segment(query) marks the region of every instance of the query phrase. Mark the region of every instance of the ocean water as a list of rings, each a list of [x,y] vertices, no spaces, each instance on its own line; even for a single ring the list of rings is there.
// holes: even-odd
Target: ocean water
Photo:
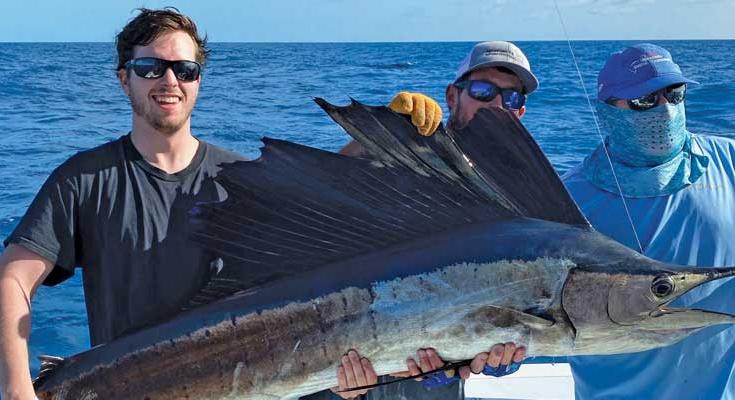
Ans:
[[[258,156],[263,135],[335,151],[348,141],[347,135],[321,111],[311,98],[322,97],[336,104],[346,104],[351,97],[368,104],[386,104],[400,90],[420,91],[438,99],[444,107],[444,92],[457,66],[473,43],[444,43],[266,44],[211,43],[212,53],[204,71],[199,100],[192,117],[193,131],[197,137],[254,158]],[[0,238],[5,238],[17,224],[38,189],[54,167],[76,152],[119,137],[130,129],[131,109],[115,77],[115,51],[112,43],[0,43],[0,158]],[[560,173],[581,161],[600,140],[567,42],[520,42],[541,82],[539,89],[530,96],[523,121]],[[658,43],[671,51],[686,75],[702,84],[690,88],[687,100],[688,126],[692,132],[735,136],[735,71],[732,67],[735,41],[671,41]],[[56,287],[42,287],[34,298],[30,351],[33,373],[39,368],[35,357],[41,354],[68,356],[90,347],[80,273],[75,276]],[[594,102],[596,75],[609,54],[633,42],[579,42],[571,42],[584,85]]]

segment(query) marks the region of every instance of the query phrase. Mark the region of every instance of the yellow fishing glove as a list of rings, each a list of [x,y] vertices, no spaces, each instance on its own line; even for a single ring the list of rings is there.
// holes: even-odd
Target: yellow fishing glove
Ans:
[[[411,121],[417,127],[420,134],[424,136],[431,136],[437,129],[442,119],[442,110],[438,103],[430,97],[420,93],[399,92],[392,100],[388,106],[393,111],[398,113],[411,115]]]

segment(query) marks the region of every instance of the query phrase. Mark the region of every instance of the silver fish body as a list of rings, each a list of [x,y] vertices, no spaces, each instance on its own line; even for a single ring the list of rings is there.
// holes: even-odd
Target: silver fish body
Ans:
[[[402,263],[416,262],[417,253],[428,259],[466,258],[462,250],[495,241],[499,246],[488,246],[489,261],[449,263],[388,280],[374,280],[364,287],[349,286],[309,300],[294,300],[272,309],[252,309],[258,297],[284,292],[285,283],[252,291],[190,312],[163,325],[127,337],[66,360],[62,371],[49,377],[39,389],[40,399],[121,398],[178,399],[288,399],[336,386],[335,368],[345,350],[355,348],[371,360],[379,375],[406,369],[403,361],[421,347],[434,346],[446,360],[465,360],[486,349],[489,344],[508,341],[526,344],[529,355],[553,356],[634,352],[670,344],[683,337],[669,331],[664,335],[651,335],[651,331],[638,329],[636,325],[621,325],[601,315],[591,298],[606,306],[610,294],[593,287],[577,284],[587,276],[603,277],[611,288],[617,280],[631,280],[632,275],[647,272],[652,276],[675,272],[652,260],[648,260],[589,230],[541,221],[518,220],[487,227],[468,228],[429,240],[385,252],[391,254],[388,269],[396,273]],[[387,254],[375,254],[346,263],[325,266],[323,270],[303,280],[304,285],[314,284],[340,270],[384,259]],[[505,257],[501,249],[522,239],[525,247],[545,255],[540,257]],[[580,318],[594,315],[594,320],[581,320],[565,311],[565,306],[586,312]],[[591,265],[592,253],[597,264],[604,259],[608,268]],[[500,242],[497,230],[509,232]],[[719,323],[733,322],[730,317],[722,317]],[[589,252],[574,255],[580,247]],[[573,248],[563,247],[567,243],[575,243]]]

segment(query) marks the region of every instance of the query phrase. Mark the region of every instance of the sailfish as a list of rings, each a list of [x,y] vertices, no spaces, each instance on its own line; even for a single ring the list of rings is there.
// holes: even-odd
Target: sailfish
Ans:
[[[433,137],[421,137],[406,118],[383,107],[370,107],[356,102],[338,107],[316,98],[318,105],[365,148],[365,157],[349,157],[285,141],[265,138],[260,158],[226,165],[217,178],[229,194],[224,202],[198,205],[191,213],[191,240],[216,254],[206,285],[178,316],[66,359],[46,357],[35,386],[39,399],[295,399],[336,385],[336,368],[343,353],[353,347],[370,360],[379,375],[406,369],[403,361],[421,347],[434,347],[446,361],[468,360],[492,343],[511,341],[525,345],[530,356],[590,355],[635,352],[669,345],[704,327],[735,322],[731,315],[701,310],[671,308],[670,303],[694,287],[735,274],[735,268],[700,268],[671,265],[652,260],[596,232],[581,213],[534,139],[513,114],[501,109],[483,110],[464,128],[441,127]]]

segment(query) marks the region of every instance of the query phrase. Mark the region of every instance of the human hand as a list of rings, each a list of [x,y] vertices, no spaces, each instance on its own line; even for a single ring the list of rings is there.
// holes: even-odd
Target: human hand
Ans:
[[[348,353],[342,356],[341,363],[337,370],[338,386],[330,389],[336,394],[344,399],[351,399],[363,394],[367,393],[369,389],[350,391],[344,391],[352,388],[370,385],[377,383],[377,376],[370,361],[366,358],[360,356],[356,350],[350,350]]]
[[[393,98],[388,106],[393,111],[398,113],[411,115],[411,123],[417,127],[420,134],[424,136],[431,136],[436,130],[442,119],[442,110],[438,103],[432,98],[420,93],[400,92]]]
[[[407,371],[391,374],[391,376],[402,378],[420,375],[424,373],[436,370],[444,366],[445,362],[441,359],[436,351],[431,347],[426,349],[419,349],[417,352],[418,363],[412,358],[407,359]],[[421,377],[414,379],[417,381],[423,381],[424,386],[432,388],[446,386],[461,379],[457,376],[455,370],[451,369],[452,370],[440,371]]]
[[[464,380],[469,377],[470,371],[477,374],[482,373],[485,375],[499,377],[511,374],[518,370],[526,354],[526,348],[522,346],[517,346],[514,342],[510,342],[503,344],[497,344],[492,347],[489,352],[480,353],[474,357],[469,367],[464,367],[460,368],[460,375]]]
[[[489,352],[483,352],[476,355],[468,366],[463,366],[458,369],[460,379],[468,379],[472,373],[482,373],[486,375],[500,377],[516,372],[526,355],[526,347],[518,346],[512,341],[504,344],[500,343],[492,346]],[[419,363],[410,357],[407,361],[408,371],[392,374],[392,376],[399,377],[414,376],[443,367],[445,363],[434,349],[421,349],[417,352]],[[428,376],[434,381],[433,385],[439,383],[448,384],[454,381],[454,371],[441,371]],[[421,377],[415,380],[422,380]]]

